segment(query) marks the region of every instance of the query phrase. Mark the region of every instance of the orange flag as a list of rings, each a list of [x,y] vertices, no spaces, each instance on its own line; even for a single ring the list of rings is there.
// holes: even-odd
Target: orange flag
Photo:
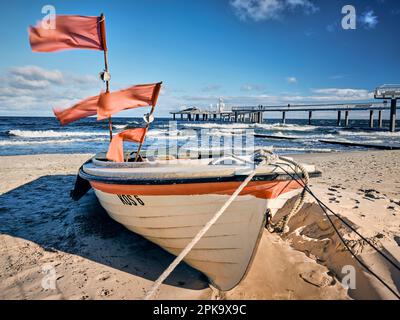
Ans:
[[[104,19],[101,22],[100,17],[71,15],[57,15],[55,21],[55,28],[51,29],[43,28],[40,21],[35,27],[29,27],[29,41],[33,52],[51,52],[69,49],[84,49],[107,50],[106,45],[105,35],[102,38],[102,29],[105,34]]]
[[[138,85],[136,85],[126,89],[107,93],[102,93],[99,98],[97,115],[98,114],[97,120],[105,119],[118,112],[127,109],[146,106],[154,106],[156,105],[162,82],[158,83]]]
[[[53,111],[55,115],[62,125],[65,125],[83,118],[98,114],[97,120],[107,119],[110,115],[122,110],[150,105],[155,106],[156,104],[161,85],[161,82],[154,84],[137,85],[126,89],[109,93],[103,93],[99,95],[91,97],[79,102],[71,107],[63,110],[58,108],[54,108]]]
[[[89,117],[97,114],[97,110],[98,96],[93,96],[82,101],[69,108],[62,110],[63,109],[54,108],[53,111],[58,120],[60,121],[61,125],[65,125],[83,118]]]
[[[118,134],[113,137],[111,142],[106,156],[108,160],[116,162],[123,162],[124,160],[123,141],[128,141],[132,142],[143,143],[147,131],[147,127],[143,128],[138,128],[125,130]]]

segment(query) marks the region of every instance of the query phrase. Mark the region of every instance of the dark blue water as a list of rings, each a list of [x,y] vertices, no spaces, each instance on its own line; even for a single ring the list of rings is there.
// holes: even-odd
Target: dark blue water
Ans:
[[[173,122],[169,119],[162,118],[155,120],[152,124],[145,143],[145,148],[168,148],[175,147],[193,151],[203,151],[207,149],[229,148],[241,148],[249,152],[253,149],[259,147],[272,147],[279,153],[334,152],[345,150],[355,150],[363,148],[351,148],[321,143],[317,139],[332,139],[353,142],[361,142],[375,144],[400,145],[400,132],[391,133],[386,130],[378,131],[368,130],[369,120],[350,120],[351,129],[336,127],[336,120],[314,120],[312,126],[307,126],[307,120],[289,120],[286,125],[281,125],[277,119],[266,120],[263,125],[253,124],[210,122],[189,122],[183,121]],[[108,121],[97,121],[93,118],[87,118],[63,127],[58,122],[54,117],[0,117],[0,155],[16,155],[50,153],[95,153],[107,150],[109,138]],[[113,125],[114,134],[128,127],[143,126],[143,120],[139,118],[113,118]],[[279,136],[290,136],[300,138],[294,141],[259,138],[250,138],[255,133]],[[388,122],[384,122],[384,126],[388,126]],[[134,149],[134,143],[130,148]]]

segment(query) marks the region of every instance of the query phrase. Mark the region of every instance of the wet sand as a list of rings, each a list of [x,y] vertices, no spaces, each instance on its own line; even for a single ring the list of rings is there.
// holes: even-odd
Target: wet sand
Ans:
[[[45,155],[0,157],[0,299],[141,299],[152,283],[173,260],[173,256],[110,219],[99,205],[92,191],[77,203],[68,198],[78,168],[90,155],[74,155]],[[204,275],[182,263],[162,286],[157,298],[162,299],[393,299],[392,295],[357,265],[349,253],[344,249],[320,208],[312,199],[308,198],[306,206],[289,222],[290,231],[282,237],[265,231],[256,256],[245,280],[236,289],[222,295],[210,289]],[[396,261],[400,261],[400,152],[382,152],[300,155],[295,158],[318,166],[324,173],[322,177],[312,181],[312,188],[318,196]],[[341,224],[334,221],[357,254],[398,291],[400,287],[400,274]],[[342,267],[354,264],[357,277],[357,290],[347,290],[340,284],[344,276]],[[48,286],[51,279],[55,279],[55,287]],[[291,208],[289,203],[280,215]]]

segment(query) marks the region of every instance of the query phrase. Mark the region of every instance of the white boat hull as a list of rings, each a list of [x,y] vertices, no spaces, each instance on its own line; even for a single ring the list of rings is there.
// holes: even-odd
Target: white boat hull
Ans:
[[[298,194],[300,190],[291,190],[273,199],[264,199],[249,195],[239,196],[186,257],[184,261],[205,274],[216,288],[225,291],[232,289],[242,280],[256,251],[259,238],[265,224],[266,213],[269,208],[272,215],[284,205],[287,200]],[[229,198],[229,195],[204,194],[200,195],[159,195],[155,196],[137,195],[140,202],[134,196],[130,196],[131,201],[115,194],[104,192],[94,187],[95,192],[101,204],[112,218],[134,232],[141,235],[174,255],[178,255],[212,216],[218,211]]]
[[[201,229],[227,201],[248,175],[254,169],[254,165],[243,160],[230,162],[223,159],[213,160],[208,159],[186,160],[162,160],[138,162],[113,163],[96,157],[82,166],[77,183],[76,195],[81,195],[92,186],[101,204],[112,218],[130,230],[144,237],[175,255],[179,255]],[[292,168],[283,163],[263,166],[257,169],[257,174],[217,221],[200,240],[184,259],[185,262],[205,274],[213,285],[224,292],[233,288],[243,279],[257,249],[258,241],[264,227],[267,211],[272,217],[291,198],[297,195],[302,189],[301,184],[285,173]],[[306,166],[309,173],[316,172],[314,166]]]

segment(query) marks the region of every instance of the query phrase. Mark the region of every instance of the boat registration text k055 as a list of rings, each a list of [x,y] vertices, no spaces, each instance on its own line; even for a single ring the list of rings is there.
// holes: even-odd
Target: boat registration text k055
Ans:
[[[118,193],[117,197],[119,198],[123,205],[132,206],[144,206],[145,204],[143,200],[137,195],[119,195]]]

